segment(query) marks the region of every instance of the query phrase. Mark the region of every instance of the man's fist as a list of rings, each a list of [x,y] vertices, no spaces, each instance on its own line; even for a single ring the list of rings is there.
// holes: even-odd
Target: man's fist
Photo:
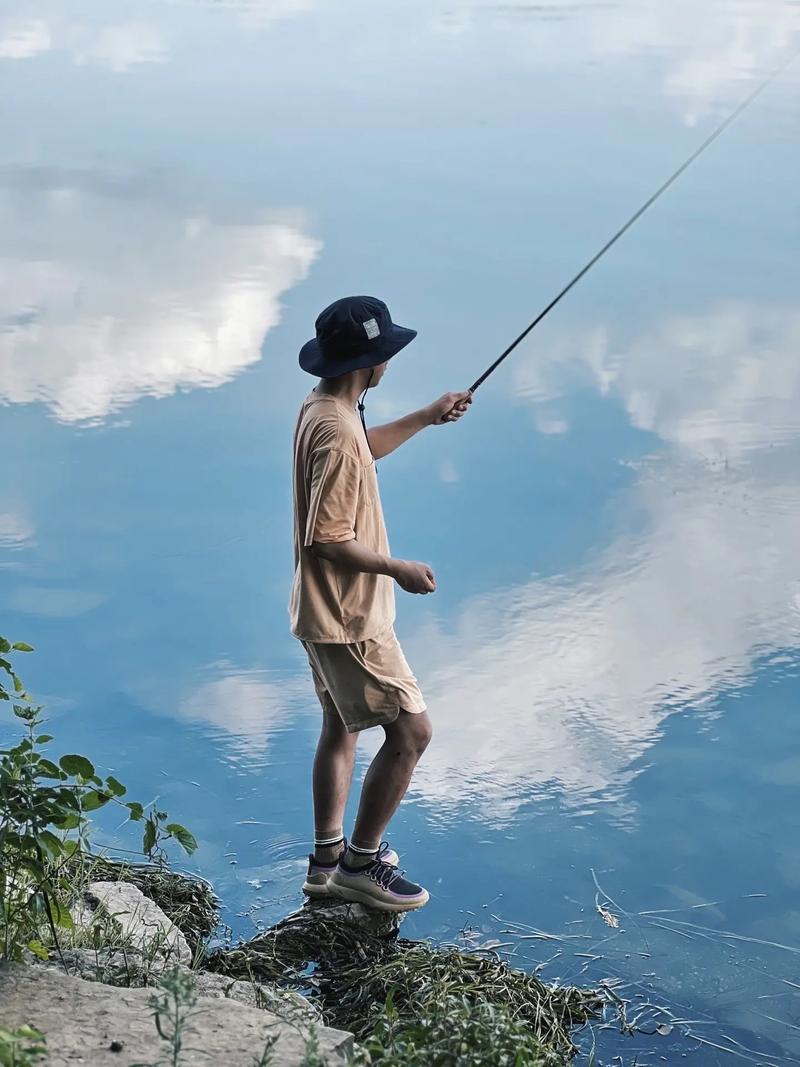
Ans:
[[[437,425],[457,421],[465,414],[473,400],[470,390],[458,392],[448,392],[430,405],[428,409],[431,425]]]
[[[395,559],[393,568],[392,576],[404,591],[415,594],[426,594],[435,591],[436,585],[434,575],[430,567],[422,563]]]

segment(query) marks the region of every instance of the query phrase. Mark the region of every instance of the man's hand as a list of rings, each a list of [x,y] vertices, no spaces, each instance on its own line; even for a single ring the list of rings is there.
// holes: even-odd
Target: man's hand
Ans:
[[[450,392],[445,394],[425,409],[429,416],[430,425],[441,425],[445,423],[455,422],[463,416],[472,402],[472,393],[467,390],[459,392]]]
[[[415,594],[427,594],[435,591],[436,586],[434,574],[426,564],[403,560],[392,560],[391,575],[404,591]]]

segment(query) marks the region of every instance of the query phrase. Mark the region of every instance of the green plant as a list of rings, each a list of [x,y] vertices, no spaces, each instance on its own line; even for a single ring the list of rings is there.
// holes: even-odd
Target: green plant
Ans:
[[[28,1067],[37,1063],[47,1054],[46,1041],[44,1035],[36,1029],[28,1025],[24,1025],[12,1030],[5,1029],[0,1026],[0,1067]]]
[[[278,1034],[269,1034],[265,1039],[264,1047],[260,1055],[253,1060],[253,1067],[270,1067],[273,1063],[274,1047],[278,1039]]]
[[[0,750],[0,958],[23,959],[25,948],[45,959],[48,953],[41,936],[46,929],[58,949],[58,930],[73,928],[69,905],[74,895],[70,869],[89,844],[88,814],[112,802],[125,808],[130,820],[143,823],[142,851],[151,859],[164,860],[163,841],[174,838],[188,854],[197,847],[193,835],[180,824],[167,822],[168,815],[154,806],[120,799],[126,795],[126,787],[111,775],[101,780],[89,758],[76,754],[63,755],[55,763],[40,750],[54,739],[42,731],[42,707],[34,704],[8,655],[34,651],[29,644],[0,638],[0,701],[9,702],[26,732],[15,746]]]
[[[190,1020],[197,997],[192,976],[182,972],[176,967],[165,973],[160,982],[162,993],[154,993],[149,1000],[159,1037],[168,1045],[168,1057],[166,1063],[173,1067],[178,1067],[186,1036],[191,1031]],[[135,1065],[135,1067],[155,1067],[155,1065]]]
[[[318,1032],[316,1026],[312,1024],[307,1037],[304,1052],[303,1067],[324,1067],[324,1061],[320,1046]]]
[[[353,1063],[359,1067],[416,1067],[423,1063],[432,1067],[563,1067],[565,1060],[563,1053],[547,1046],[525,1025],[514,1018],[507,1007],[490,1002],[474,1003],[465,996],[443,990],[441,995],[430,1001],[417,1015],[401,1015],[393,1006],[390,992],[373,1030],[358,1050]]]

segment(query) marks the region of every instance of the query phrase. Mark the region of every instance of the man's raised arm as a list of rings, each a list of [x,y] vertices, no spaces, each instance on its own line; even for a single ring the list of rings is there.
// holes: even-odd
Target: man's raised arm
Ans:
[[[376,460],[385,457],[425,427],[456,421],[464,415],[472,401],[471,393],[467,391],[447,393],[429,405],[397,420],[369,429],[368,436],[371,449]]]

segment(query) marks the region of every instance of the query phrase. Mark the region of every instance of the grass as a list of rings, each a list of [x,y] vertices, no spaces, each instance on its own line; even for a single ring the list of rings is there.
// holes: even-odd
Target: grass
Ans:
[[[47,1056],[47,1048],[45,1036],[33,1026],[24,1025],[11,1030],[0,1027],[0,1067],[32,1067]]]
[[[376,1026],[360,1047],[353,1062],[357,1065],[391,1067],[431,1065],[438,1067],[543,1067],[561,1067],[565,1062],[565,1056],[535,1036],[529,1027],[515,1019],[509,1010],[490,1002],[470,1003],[459,997],[451,995],[426,1003],[424,1012],[415,1017],[404,1016],[394,1011],[390,1000],[376,1022]]]
[[[121,862],[82,851],[59,863],[65,905],[83,913],[79,921],[67,924],[53,936],[42,916],[31,911],[26,937],[39,948],[35,955],[58,960],[67,973],[76,973],[110,985],[137,986],[153,984],[162,977],[172,957],[171,943],[167,935],[150,937],[146,945],[129,937],[101,904],[93,911],[80,903],[91,883],[103,881],[132,883],[157,904],[186,939],[192,951],[194,967],[200,966],[207,949],[208,939],[218,926],[218,901],[209,883],[194,876],[173,871],[161,864]]]
[[[307,906],[262,935],[237,947],[218,951],[208,961],[209,967],[233,977],[285,983],[307,992],[310,988],[321,1002],[327,1024],[352,1031],[361,1045],[356,1063],[401,1066],[427,1064],[437,1067],[525,1065],[529,1067],[554,1067],[570,1062],[575,1050],[569,1031],[595,1017],[602,1003],[595,991],[547,985],[536,976],[510,967],[499,958],[466,953],[451,945],[442,947],[368,932],[347,916],[347,906],[333,910]]]

